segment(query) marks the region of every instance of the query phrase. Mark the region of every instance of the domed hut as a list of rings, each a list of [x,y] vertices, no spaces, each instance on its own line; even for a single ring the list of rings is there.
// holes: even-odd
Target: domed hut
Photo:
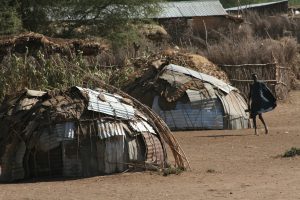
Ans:
[[[174,154],[176,165],[182,168],[186,167],[186,161],[181,149],[169,130],[158,117],[136,100],[123,93],[110,93],[106,90],[102,89],[93,90],[79,87],[73,87],[63,91],[59,90],[44,92],[25,89],[12,97],[6,97],[0,108],[0,181],[12,181],[27,178],[54,177],[85,177],[115,173],[133,170],[154,168],[158,169],[167,167],[168,163],[166,149],[164,144],[168,144]],[[106,86],[112,90],[111,86]]]
[[[172,64],[159,68],[150,70],[132,83],[124,89],[131,95],[150,107],[164,120],[171,130],[189,130],[212,129],[240,129],[249,127],[249,114],[245,111],[247,108],[247,104],[244,98],[237,89],[225,82],[212,76],[192,70],[188,68]]]

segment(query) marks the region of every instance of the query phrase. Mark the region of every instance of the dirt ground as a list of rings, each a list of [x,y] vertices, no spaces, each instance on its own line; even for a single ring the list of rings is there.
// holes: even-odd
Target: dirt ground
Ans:
[[[162,176],[155,172],[126,173],[119,175],[104,176],[75,180],[58,180],[24,183],[0,184],[0,199],[21,199],[25,200],[36,199],[63,199],[72,200],[78,199],[82,200],[87,199],[134,199],[138,200],[175,199],[201,199],[205,200],[218,199],[252,199],[293,200],[300,199],[300,157],[284,158],[279,156],[292,147],[300,147],[300,91],[295,91],[290,93],[288,100],[280,103],[274,111],[265,114],[265,118],[270,128],[270,135],[265,135],[262,130],[260,136],[254,136],[254,129],[229,131],[211,131],[177,132],[175,135],[188,156],[193,170],[176,175]]]

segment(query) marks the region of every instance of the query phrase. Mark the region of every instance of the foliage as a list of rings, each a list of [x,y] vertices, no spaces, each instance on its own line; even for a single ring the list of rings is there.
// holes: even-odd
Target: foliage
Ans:
[[[18,15],[16,10],[12,7],[6,6],[4,6],[0,8],[0,35],[4,35],[17,33],[21,30],[22,26],[21,20],[20,19]]]
[[[0,3],[5,4],[14,10],[18,12],[18,15],[23,24],[24,28],[30,31],[43,33],[43,30],[46,30],[50,22],[67,25],[70,34],[75,29],[84,26],[88,26],[89,33],[104,36],[111,34],[113,32],[121,32],[128,29],[128,22],[133,21],[138,21],[137,19],[143,18],[158,11],[159,9],[157,2],[160,0],[148,0],[144,1],[140,0],[64,0],[54,0],[50,1],[44,0],[28,0],[24,1],[20,0],[0,0]]]
[[[300,157],[300,148],[292,147],[291,149],[286,151],[283,156],[284,157],[293,157],[299,155]]]
[[[39,51],[37,58],[28,55],[22,56],[10,55],[5,57],[3,61],[0,64],[0,100],[4,98],[5,95],[14,93],[15,91],[23,89],[25,87],[38,90],[44,90],[56,88],[62,89],[70,86],[79,85],[93,86],[93,83],[89,81],[89,76],[93,76],[113,85],[119,87],[127,81],[129,75],[134,69],[130,67],[126,68],[121,68],[114,66],[102,66],[98,58],[86,58],[81,55],[73,55],[71,58],[63,57],[59,55],[55,55],[47,57]]]

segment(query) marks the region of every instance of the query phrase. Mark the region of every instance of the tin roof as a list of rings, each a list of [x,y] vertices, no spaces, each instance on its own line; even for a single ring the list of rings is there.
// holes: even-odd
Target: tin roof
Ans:
[[[228,93],[233,90],[237,90],[236,88],[226,83],[221,80],[209,75],[198,72],[184,67],[172,64],[166,66],[165,70],[169,70],[185,74],[186,75],[191,76],[198,79],[202,80],[205,82],[207,82],[217,87],[221,90],[227,93]]]
[[[187,17],[208,16],[216,16],[227,15],[227,13],[223,7],[219,0],[199,0],[197,1],[192,1],[170,2],[165,2],[159,3],[160,7],[162,8],[161,12],[160,12],[151,18],[170,18]]]
[[[274,1],[265,3],[251,4],[244,5],[236,7],[233,7],[225,9],[227,11],[234,11],[247,9],[252,8],[260,7],[276,4],[286,2],[288,2],[288,0],[280,0],[278,1]]]
[[[135,114],[135,109],[130,105],[125,104],[121,102],[122,97],[104,92],[99,92],[86,88],[77,87],[79,90],[84,92],[88,94],[89,99],[88,108],[86,109],[93,111],[103,113],[112,116],[119,117],[125,119],[133,119]],[[103,95],[103,96],[105,100],[101,100],[98,95]]]

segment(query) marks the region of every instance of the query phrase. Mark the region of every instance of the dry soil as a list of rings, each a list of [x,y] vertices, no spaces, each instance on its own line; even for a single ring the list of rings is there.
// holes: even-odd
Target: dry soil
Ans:
[[[253,129],[241,130],[234,130],[179,132],[174,133],[190,160],[192,170],[176,175],[162,176],[155,172],[124,173],[119,175],[103,176],[74,180],[58,180],[38,181],[26,183],[0,184],[0,199],[21,199],[25,200],[34,199],[41,199],[45,200],[52,199],[78,199],[82,200],[89,199],[139,199],[147,200],[166,199],[179,200],[201,199],[206,200],[219,199],[258,200],[262,199],[283,200],[295,200],[300,199],[300,156],[292,158],[283,158],[279,156],[292,147],[300,148],[300,91],[290,92],[290,97],[284,102],[280,102],[275,110],[264,115],[271,132],[266,136],[261,128],[259,136],[255,136]]]

